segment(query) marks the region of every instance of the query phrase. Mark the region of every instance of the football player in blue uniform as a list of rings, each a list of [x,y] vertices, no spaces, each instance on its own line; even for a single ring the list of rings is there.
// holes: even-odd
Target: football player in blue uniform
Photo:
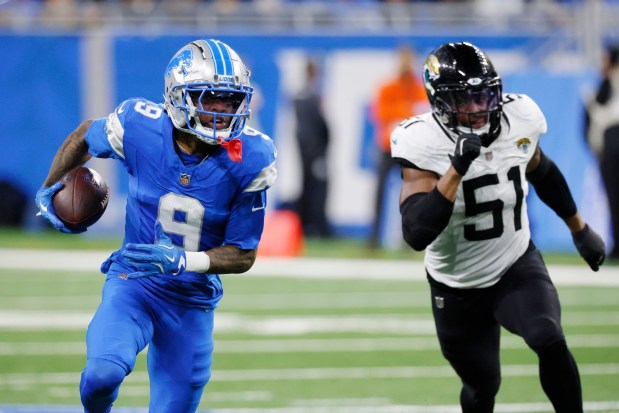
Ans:
[[[579,213],[563,174],[555,164],[540,148],[539,139],[547,130],[545,117],[535,102],[526,95],[503,93],[501,80],[486,54],[471,43],[446,43],[431,52],[425,62],[423,76],[432,111],[403,121],[391,135],[392,155],[401,165],[403,179],[400,198],[404,238],[414,250],[425,250],[424,261],[430,285],[435,323],[442,352],[462,380],[460,399],[463,413],[492,413],[501,378],[499,351],[501,327],[522,337],[539,358],[539,371],[542,387],[557,413],[583,413],[580,379],[576,363],[568,347],[561,324],[559,297],[540,253],[531,240],[526,199],[530,182],[539,196],[563,221],[570,231],[577,250],[593,271],[597,272],[605,257],[605,243],[586,223]]]
[[[109,412],[124,378],[134,367],[137,354],[148,345],[148,369],[150,381],[150,412],[167,413],[195,412],[211,373],[213,345],[213,313],[223,292],[219,274],[245,272],[252,267],[263,228],[267,190],[276,178],[274,145],[269,137],[246,126],[253,90],[249,82],[250,73],[234,50],[223,42],[210,39],[191,42],[177,52],[165,70],[165,104],[160,104],[137,98],[124,101],[106,118],[85,121],[67,137],[54,158],[48,176],[35,198],[41,214],[62,232],[74,232],[62,224],[54,214],[51,198],[63,185],[58,181],[65,173],[93,157],[118,159],[127,170],[129,179],[124,240],[121,247],[102,264],[101,271],[107,275],[100,304],[87,330],[87,360],[80,381],[81,399],[86,413]]]

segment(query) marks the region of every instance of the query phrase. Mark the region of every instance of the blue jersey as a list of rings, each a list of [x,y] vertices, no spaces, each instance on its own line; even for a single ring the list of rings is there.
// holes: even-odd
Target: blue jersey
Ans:
[[[131,99],[123,102],[109,117],[95,120],[87,131],[86,138],[90,155],[101,158],[112,158],[120,160],[128,172],[129,180],[123,248],[126,243],[154,243],[154,226],[157,219],[175,244],[187,251],[203,251],[224,245],[232,245],[242,249],[256,249],[263,229],[267,190],[276,178],[275,160],[276,152],[272,140],[266,135],[247,127],[239,138],[242,143],[242,162],[235,162],[230,159],[225,148],[221,147],[201,162],[185,165],[175,150],[173,135],[174,126],[161,105],[142,99]],[[177,277],[170,274],[133,280],[140,283],[153,294],[176,304],[206,308],[215,308],[224,291],[218,275],[185,272]],[[102,266],[102,271],[113,277],[137,271],[122,259],[120,247]]]

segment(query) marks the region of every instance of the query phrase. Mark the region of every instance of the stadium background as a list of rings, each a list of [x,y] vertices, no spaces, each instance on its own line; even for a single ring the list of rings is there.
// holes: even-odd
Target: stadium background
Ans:
[[[617,36],[617,4],[595,0],[588,2],[511,2],[503,6],[491,1],[420,3],[275,2],[268,17],[263,2],[230,2],[238,8],[224,13],[217,2],[193,3],[193,17],[169,13],[188,2],[149,2],[153,7],[138,15],[128,2],[0,2],[0,51],[3,63],[0,102],[6,113],[0,119],[3,147],[0,153],[0,178],[17,183],[31,200],[43,180],[56,148],[82,119],[105,116],[127,97],[142,97],[162,102],[163,70],[177,48],[197,37],[216,37],[234,46],[252,70],[252,82],[260,92],[254,103],[252,124],[274,138],[279,151],[279,180],[271,192],[271,209],[295,198],[299,191],[299,164],[290,99],[302,84],[302,63],[307,56],[319,59],[323,67],[324,103],[333,135],[328,160],[330,183],[327,214],[338,235],[361,238],[367,234],[372,217],[375,171],[371,124],[368,120],[368,105],[379,84],[395,70],[395,49],[405,42],[418,50],[420,66],[429,50],[445,41],[470,40],[489,52],[504,79],[504,90],[532,95],[547,116],[549,131],[542,141],[543,147],[564,171],[583,214],[610,244],[608,216],[596,164],[584,141],[582,130],[582,99],[596,80],[603,46]],[[543,250],[574,252],[561,221],[532,195],[529,209],[534,239]],[[89,234],[121,231],[125,186],[121,165],[106,161],[93,163],[112,187],[111,205],[103,220]],[[397,203],[398,179],[395,175],[387,198],[387,229],[383,236],[387,248],[400,245]],[[27,213],[26,227],[37,229],[40,223]],[[99,5],[98,21],[87,6]]]
[[[371,1],[189,1],[118,0],[93,2],[73,0],[23,1],[0,0],[0,109],[0,178],[16,183],[27,195],[26,232],[0,232],[0,413],[80,413],[77,385],[85,356],[84,331],[100,299],[99,263],[116,247],[123,219],[124,173],[114,161],[93,162],[113,189],[112,204],[102,220],[82,237],[73,237],[42,230],[42,220],[35,218],[34,193],[45,176],[56,148],[83,118],[104,116],[125,98],[139,96],[161,102],[164,69],[173,53],[186,42],[201,37],[217,37],[233,45],[253,71],[252,81],[259,91],[253,124],[273,137],[279,149],[279,180],[271,192],[271,210],[294,198],[299,190],[299,173],[290,98],[301,84],[304,57],[317,57],[323,66],[325,102],[334,137],[329,156],[331,183],[328,214],[339,235],[361,240],[369,229],[375,179],[371,140],[372,131],[366,117],[370,98],[380,82],[394,70],[396,47],[405,42],[416,48],[421,62],[429,50],[445,40],[471,40],[489,52],[503,77],[506,90],[529,94],[538,101],[548,118],[549,132],[541,142],[566,174],[582,212],[608,241],[607,214],[596,165],[582,138],[582,96],[596,81],[603,44],[619,38],[619,5],[609,1],[480,0],[389,4]],[[260,258],[248,275],[223,277],[226,293],[217,314],[214,376],[204,395],[201,411],[228,413],[457,413],[459,381],[440,354],[434,331],[421,255],[407,250],[406,260],[352,260],[344,254],[354,249],[357,257],[368,258],[366,249],[321,240],[326,258]],[[566,228],[532,193],[529,203],[534,238],[544,251],[573,254],[546,257],[562,298],[564,327],[581,372],[586,412],[619,413],[619,276],[617,267],[606,266],[594,275],[574,253]],[[502,332],[503,383],[497,399],[497,413],[553,411],[539,386],[535,356],[518,337]],[[149,392],[143,352],[133,373],[126,379],[114,412],[145,413]],[[387,246],[395,249],[400,244],[395,174],[389,196]]]

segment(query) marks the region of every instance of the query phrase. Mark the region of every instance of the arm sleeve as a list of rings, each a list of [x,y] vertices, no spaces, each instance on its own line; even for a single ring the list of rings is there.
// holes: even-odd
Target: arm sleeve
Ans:
[[[401,204],[400,209],[402,217],[402,226],[404,239],[415,251],[421,251],[437,238],[440,233],[446,228],[453,212],[454,204],[442,195],[436,187],[429,193],[418,193],[410,196]]]
[[[540,163],[536,169],[526,175],[527,178],[534,188],[539,198],[555,212],[560,218],[565,219],[571,217],[577,212],[577,208],[567,183],[564,176],[555,163],[542,152]]]

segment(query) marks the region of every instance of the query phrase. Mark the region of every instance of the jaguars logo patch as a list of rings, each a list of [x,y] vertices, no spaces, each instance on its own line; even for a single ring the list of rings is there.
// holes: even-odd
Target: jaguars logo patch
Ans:
[[[430,80],[437,79],[440,75],[440,63],[435,55],[431,54],[427,58],[424,63],[423,70],[423,78],[425,87],[429,91],[431,95],[434,95],[435,91],[430,82]]]
[[[522,151],[523,153],[527,154],[531,145],[531,140],[528,138],[522,138],[517,141],[517,145],[518,149]]]
[[[440,64],[437,57],[435,55],[431,54],[432,55],[429,55],[424,63],[424,70],[427,70],[430,78],[434,78],[439,76],[440,74]]]

